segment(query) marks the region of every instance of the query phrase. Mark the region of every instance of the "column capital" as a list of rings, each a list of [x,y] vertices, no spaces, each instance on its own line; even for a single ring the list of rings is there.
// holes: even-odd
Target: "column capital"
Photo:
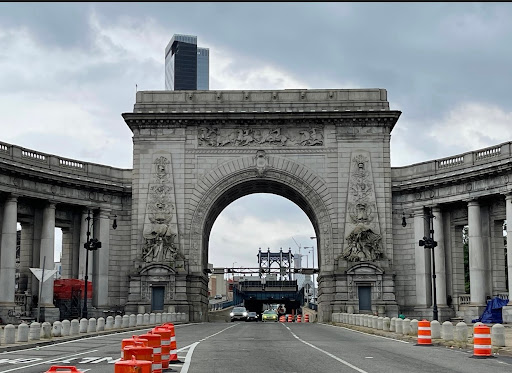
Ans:
[[[468,204],[468,208],[470,206],[480,206],[480,203],[478,198],[474,198],[470,199],[465,199],[464,202],[466,202]]]
[[[10,193],[5,200],[5,202],[17,202],[19,197],[22,195],[15,193]]]
[[[505,196],[505,200],[507,201],[512,200],[512,191],[508,191],[503,193],[501,193]]]

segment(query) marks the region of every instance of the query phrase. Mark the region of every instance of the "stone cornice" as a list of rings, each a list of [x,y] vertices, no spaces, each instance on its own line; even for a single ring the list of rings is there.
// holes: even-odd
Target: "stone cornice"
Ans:
[[[202,112],[186,113],[182,112],[172,113],[122,113],[123,118],[131,130],[147,128],[182,128],[190,126],[240,126],[291,125],[295,126],[300,125],[334,125],[339,127],[352,126],[381,126],[393,128],[402,112],[385,110],[381,111],[335,111],[293,112],[234,112],[212,113]]]

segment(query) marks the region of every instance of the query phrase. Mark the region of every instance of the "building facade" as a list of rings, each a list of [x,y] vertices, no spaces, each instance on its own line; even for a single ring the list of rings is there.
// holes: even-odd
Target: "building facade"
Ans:
[[[84,272],[86,232],[103,243],[101,248],[89,254],[93,292],[91,317],[115,308],[130,314],[173,309],[187,314],[191,322],[208,320],[208,241],[213,224],[222,210],[234,200],[252,193],[276,193],[297,204],[308,216],[315,231],[315,262],[318,266],[318,320],[329,321],[333,312],[369,312],[395,317],[399,312],[415,318],[432,317],[432,253],[417,243],[429,234],[431,222],[438,245],[434,251],[437,299],[441,321],[457,316],[470,320],[481,315],[488,297],[509,297],[512,281],[512,242],[505,242],[504,229],[510,236],[512,216],[512,142],[432,161],[396,168],[390,167],[390,135],[402,112],[390,109],[386,89],[330,90],[236,91],[138,91],[133,111],[122,115],[133,134],[133,169],[119,169],[65,158],[0,142],[0,282],[5,290],[0,293],[0,316],[4,320],[16,305],[17,293],[37,294],[38,284],[28,268],[43,266],[53,270],[55,226],[63,229],[62,278],[80,278]],[[53,304],[52,286],[45,285],[40,299],[47,321],[60,317]],[[16,285],[16,225],[21,224],[18,289]],[[504,308],[504,320],[512,322],[512,308]],[[90,228],[86,219],[89,212],[93,215]]]
[[[197,48],[197,36],[176,34],[171,39],[165,50],[165,90],[209,90],[209,48]]]

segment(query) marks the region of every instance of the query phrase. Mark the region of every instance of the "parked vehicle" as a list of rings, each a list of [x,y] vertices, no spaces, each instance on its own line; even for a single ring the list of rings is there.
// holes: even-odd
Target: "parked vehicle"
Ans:
[[[236,320],[246,320],[248,313],[245,307],[234,307],[231,313],[230,312],[230,317],[232,322]]]
[[[265,310],[262,315],[262,322],[272,321],[277,322],[278,320],[278,315],[276,311],[274,310]]]

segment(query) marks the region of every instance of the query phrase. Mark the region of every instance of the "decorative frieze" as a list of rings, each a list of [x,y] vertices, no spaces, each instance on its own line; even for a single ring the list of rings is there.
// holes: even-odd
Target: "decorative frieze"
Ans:
[[[198,128],[198,147],[223,147],[227,146],[231,147],[292,146],[322,146],[324,142],[323,128],[319,127],[312,127],[294,128],[277,126],[264,128],[233,128],[231,129],[209,126]]]

